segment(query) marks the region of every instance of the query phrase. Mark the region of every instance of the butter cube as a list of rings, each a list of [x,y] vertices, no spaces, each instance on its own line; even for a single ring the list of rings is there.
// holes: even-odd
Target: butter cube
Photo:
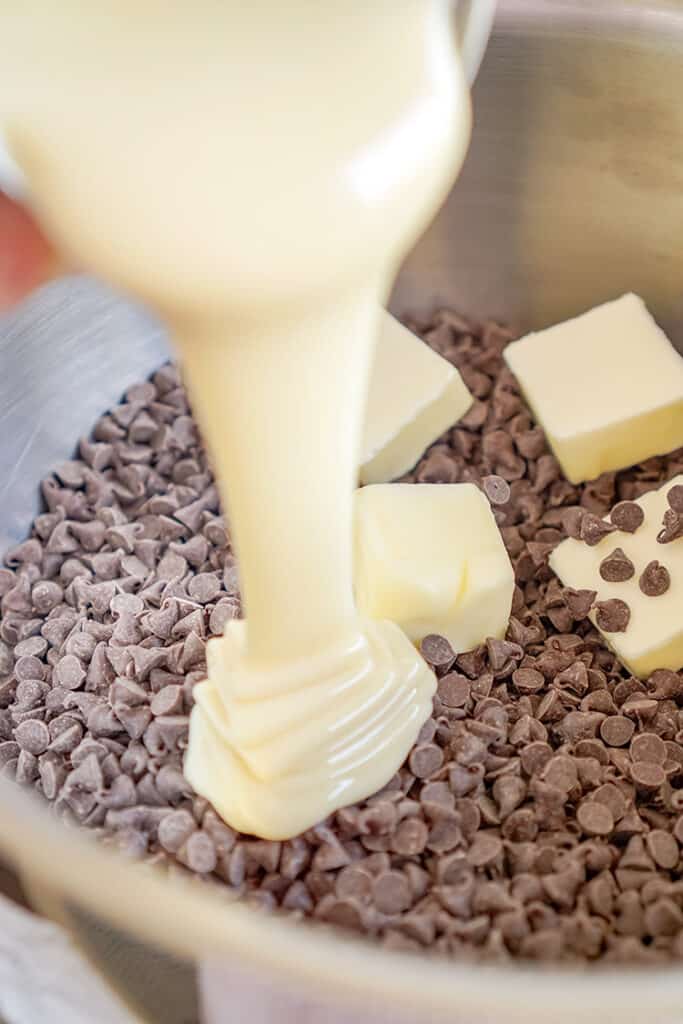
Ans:
[[[513,570],[487,499],[474,484],[391,484],[367,486],[355,493],[355,576],[356,602],[361,613],[371,618],[394,620],[414,642],[433,632],[447,637],[456,652],[470,650],[489,637],[503,637],[509,620],[514,584]]]
[[[414,466],[426,448],[465,413],[472,403],[472,398],[457,369],[430,348],[388,313],[382,312],[369,388],[362,451],[360,477],[361,483],[375,483],[387,481],[402,475]]]
[[[620,531],[609,534],[593,547],[574,539],[564,540],[551,555],[549,563],[564,585],[577,589],[589,589],[597,592],[597,602],[619,597],[630,608],[630,619],[624,632],[601,633],[621,662],[637,677],[646,678],[657,668],[677,670],[683,667],[683,538],[664,544],[657,541],[664,513],[668,506],[666,494],[675,484],[683,484],[682,474],[657,490],[647,493],[637,500],[645,515],[643,524],[632,534]],[[621,548],[634,567],[633,577],[623,582],[607,582],[600,576],[599,565],[617,546]],[[640,588],[639,581],[645,567],[655,559],[669,571],[670,583],[668,590],[657,596],[647,596]],[[597,624],[594,610],[589,617]]]
[[[576,483],[597,477],[603,472],[622,469],[647,458],[666,453],[683,444],[683,359],[674,349],[637,295],[627,294],[565,322],[531,334],[507,346],[504,354],[569,481]]]

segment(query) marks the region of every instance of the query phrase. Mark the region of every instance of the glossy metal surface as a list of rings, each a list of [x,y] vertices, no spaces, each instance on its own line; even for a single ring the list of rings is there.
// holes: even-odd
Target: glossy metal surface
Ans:
[[[501,316],[524,329],[547,324],[628,290],[637,290],[683,350],[683,4],[678,0],[501,0],[494,32],[473,91],[474,129],[470,151],[458,182],[440,215],[407,262],[396,289],[395,305],[398,310],[430,309],[436,302],[450,302],[477,314]]]
[[[163,332],[148,314],[130,305],[104,287],[84,278],[72,278],[55,282],[8,315],[0,318],[0,551],[23,536],[39,504],[39,482],[56,463],[71,456],[78,438],[90,431],[96,418],[121,397],[126,387],[148,375],[168,357]]]
[[[548,323],[629,289],[637,290],[683,348],[683,2],[669,0],[501,0],[495,31],[474,90],[475,130],[466,167],[444,209],[404,267],[394,297],[395,310],[429,310],[439,301],[479,314],[495,314],[526,328]],[[0,847],[34,881],[61,889],[71,906],[70,920],[103,969],[121,963],[130,933],[181,955],[208,950],[230,967],[210,966],[208,993],[221,1007],[215,1020],[231,1020],[237,991],[255,1020],[367,1021],[378,1006],[398,1021],[401,1007],[414,1021],[505,1022],[585,1021],[674,1024],[683,1018],[683,976],[678,972],[620,972],[576,975],[550,971],[479,969],[387,953],[311,933],[304,926],[269,921],[244,908],[219,905],[205,893],[183,891],[142,876],[53,825],[13,788],[0,796],[4,817]],[[164,341],[154,321],[91,283],[70,281],[56,284],[0,324],[0,548],[23,533],[37,507],[37,481],[56,460],[70,456],[75,440],[125,388],[164,360]],[[189,1017],[163,998],[165,980],[155,951],[143,968],[157,995],[155,1012],[141,994],[135,1001],[147,1019],[173,1024]],[[88,916],[117,924],[104,954],[96,945]],[[132,964],[140,964],[140,947],[133,945]],[[119,985],[131,976],[119,970]],[[343,1009],[353,997],[356,1009]]]

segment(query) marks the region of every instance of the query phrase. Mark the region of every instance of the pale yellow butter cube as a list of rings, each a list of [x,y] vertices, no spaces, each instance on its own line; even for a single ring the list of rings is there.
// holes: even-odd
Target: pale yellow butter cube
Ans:
[[[635,675],[645,678],[658,668],[677,670],[683,667],[683,538],[661,545],[656,538],[662,527],[663,515],[668,506],[666,495],[672,486],[683,483],[683,474],[656,490],[643,495],[638,501],[645,515],[643,523],[633,535],[620,531],[609,534],[593,547],[574,539],[564,540],[551,555],[549,564],[565,585],[577,589],[596,590],[598,602],[617,597],[626,602],[630,610],[630,620],[625,631],[620,633],[603,633],[604,638],[620,660]],[[634,575],[628,581],[615,583],[603,581],[599,571],[600,562],[619,546],[635,566]],[[655,559],[666,567],[670,575],[670,587],[665,593],[655,597],[647,596],[640,590],[639,579],[646,566]],[[595,622],[595,612],[591,612],[590,618]]]
[[[514,584],[513,570],[488,501],[478,487],[466,484],[394,484],[367,486],[355,493],[355,583],[357,604],[362,614],[374,619],[389,619],[397,623],[414,642],[433,632],[447,637],[456,651],[470,650],[489,637],[503,637],[509,620]]]
[[[507,346],[504,355],[568,479],[574,483],[594,478],[606,471],[619,470],[655,455],[664,454],[683,444],[683,358],[676,352],[639,297],[631,293],[597,307],[573,319],[529,335]]]
[[[426,448],[466,412],[473,400],[457,369],[430,348],[388,313],[382,312],[373,366],[370,380],[362,449],[360,479],[362,483],[384,482],[402,475],[414,466]]]

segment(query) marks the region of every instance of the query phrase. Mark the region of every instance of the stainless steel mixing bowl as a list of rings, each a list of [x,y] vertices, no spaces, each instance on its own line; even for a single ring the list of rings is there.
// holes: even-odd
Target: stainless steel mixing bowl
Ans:
[[[491,44],[474,91],[475,129],[467,164],[447,204],[402,271],[393,300],[396,311],[427,310],[444,301],[476,313],[498,315],[526,329],[548,323],[627,290],[638,291],[681,348],[683,332],[683,3],[671,0],[502,0]],[[17,787],[2,784],[0,848],[42,908],[70,925],[92,958],[147,1020],[189,1024],[197,1018],[195,965],[201,961],[206,998],[223,1008],[212,1020],[417,1021],[497,1022],[528,1021],[674,1022],[683,1019],[683,972],[668,970],[581,973],[526,968],[479,968],[384,952],[352,940],[317,934],[304,925],[266,918],[244,907],[223,905],[204,890],[172,884],[134,868],[58,826]],[[156,368],[167,353],[161,331],[146,315],[88,281],[69,280],[54,285],[0,323],[0,549],[24,534],[38,506],[37,481],[129,384]]]

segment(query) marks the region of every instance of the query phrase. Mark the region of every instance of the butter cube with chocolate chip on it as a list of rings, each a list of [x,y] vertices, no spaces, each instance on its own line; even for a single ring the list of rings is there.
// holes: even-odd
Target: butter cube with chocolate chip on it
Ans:
[[[683,478],[682,474],[655,491],[647,492],[635,502],[620,503],[603,522],[604,531],[594,529],[590,513],[585,513],[592,529],[580,529],[578,538],[564,540],[550,556],[550,565],[564,585],[578,591],[593,591],[597,594],[590,617],[622,663],[637,677],[646,678],[657,669],[677,670],[683,667],[683,517]]]
[[[355,493],[355,553],[354,576],[358,610],[369,618],[394,620],[415,643],[432,633],[447,638],[456,653],[472,649],[489,637],[503,637],[508,624],[514,587],[513,570],[486,495],[471,483],[451,484],[382,484],[366,486]]]
[[[683,361],[637,295],[627,294],[565,322],[528,335],[508,345],[503,353],[567,478],[574,484],[595,478],[604,472],[619,470],[655,455],[663,455],[683,444]]]

